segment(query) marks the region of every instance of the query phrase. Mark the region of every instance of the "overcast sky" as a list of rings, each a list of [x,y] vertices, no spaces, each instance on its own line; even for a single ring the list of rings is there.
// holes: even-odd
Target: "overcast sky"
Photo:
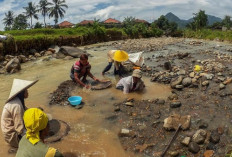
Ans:
[[[110,17],[118,20],[123,21],[124,17],[131,16],[136,17],[134,18],[144,19],[150,22],[158,18],[162,15],[165,15],[169,12],[171,12],[178,16],[181,19],[188,19],[193,17],[193,13],[197,13],[200,9],[205,10],[206,14],[213,15],[222,18],[226,15],[232,16],[232,0],[66,0],[66,4],[70,7],[66,11],[65,17],[63,19],[59,19],[58,23],[67,20],[73,23],[78,23],[83,20],[90,20],[96,18],[96,19],[105,20]],[[4,30],[4,26],[1,20],[5,17],[5,13],[11,10],[16,16],[24,11],[23,7],[26,7],[28,2],[32,2],[38,4],[39,0],[0,0],[0,7],[1,5],[0,14],[0,30]],[[54,19],[46,18],[47,23],[54,24]],[[40,17],[39,22],[43,21],[43,17]],[[37,20],[33,19],[33,23],[37,22]]]

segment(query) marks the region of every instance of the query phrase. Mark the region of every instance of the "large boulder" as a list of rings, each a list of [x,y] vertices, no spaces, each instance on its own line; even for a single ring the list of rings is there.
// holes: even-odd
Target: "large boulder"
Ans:
[[[6,67],[5,65],[5,70],[9,73],[14,73],[20,70],[21,68],[19,59],[16,57],[12,59],[7,63]]]
[[[59,51],[58,54],[61,53],[67,56],[71,56],[75,58],[78,58],[82,55],[80,54],[84,54],[84,53],[88,55],[89,57],[89,54],[84,50],[82,50],[78,48],[67,46],[62,46]]]

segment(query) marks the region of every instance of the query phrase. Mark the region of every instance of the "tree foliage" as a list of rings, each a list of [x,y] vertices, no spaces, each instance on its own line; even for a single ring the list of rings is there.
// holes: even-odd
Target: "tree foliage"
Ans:
[[[25,13],[26,17],[30,18],[31,20],[30,26],[32,29],[32,20],[33,18],[38,19],[38,13],[37,15],[38,10],[36,9],[36,5],[31,2],[29,2],[27,7],[22,7],[27,11]]]
[[[39,2],[38,9],[39,7],[38,11],[41,12],[41,13],[44,18],[44,25],[46,28],[46,24],[45,20],[46,14],[47,16],[50,10],[50,7],[48,7],[52,5],[52,3],[51,3],[46,0],[40,0]]]
[[[27,28],[28,27],[27,18],[24,14],[20,14],[14,19],[14,23],[12,29],[15,30],[23,30]]]
[[[3,24],[5,25],[5,29],[6,29],[10,30],[13,24],[14,20],[14,15],[13,11],[8,11],[8,13],[5,13],[5,18],[3,20]]]
[[[227,15],[226,15],[222,21],[222,25],[226,27],[228,28],[226,29],[230,29],[230,28],[232,25],[231,17]]]
[[[53,6],[51,7],[51,11],[49,15],[49,17],[54,17],[55,26],[58,22],[58,19],[61,18],[63,18],[65,13],[66,12],[64,8],[68,8],[69,7],[65,4],[65,0],[52,0],[53,2]]]
[[[188,24],[187,23],[187,28],[189,28],[193,30],[198,30],[206,27],[208,23],[208,18],[206,14],[205,15],[205,11],[201,10],[197,13],[193,13],[194,17],[193,18],[194,21]]]

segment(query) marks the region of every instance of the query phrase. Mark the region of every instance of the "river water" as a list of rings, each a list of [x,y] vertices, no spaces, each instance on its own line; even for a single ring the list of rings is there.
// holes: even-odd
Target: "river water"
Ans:
[[[101,79],[110,79],[113,83],[112,87],[101,91],[87,91],[80,88],[75,89],[72,93],[74,95],[78,95],[82,96],[85,103],[84,107],[78,110],[70,106],[48,106],[50,92],[51,93],[57,89],[58,85],[64,81],[70,79],[69,76],[70,68],[76,59],[68,60],[63,60],[53,59],[49,61],[43,61],[39,59],[35,61],[22,64],[22,69],[19,73],[8,75],[0,75],[0,112],[1,112],[5,102],[9,95],[12,83],[14,78],[29,80],[40,79],[37,83],[29,89],[29,97],[26,101],[26,106],[30,108],[33,107],[43,107],[45,112],[52,114],[53,118],[62,120],[68,123],[71,129],[68,135],[59,142],[50,144],[49,145],[58,149],[63,153],[70,153],[70,156],[93,157],[119,157],[140,156],[130,152],[125,152],[120,143],[117,135],[120,130],[120,122],[112,122],[106,118],[114,114],[114,103],[121,102],[127,98],[135,98],[136,100],[162,98],[166,99],[171,93],[169,86],[150,82],[149,78],[143,77],[146,87],[146,89],[141,93],[132,93],[125,95],[120,91],[115,89],[115,85],[119,78],[113,76],[113,67],[111,70],[105,77],[101,76],[101,71],[107,64],[106,52],[113,47],[99,47],[96,45],[91,45],[91,47],[88,51],[93,57],[89,57],[89,61],[92,66],[91,72],[97,77]],[[8,154],[8,147],[1,134],[0,139],[0,143],[1,147],[0,152],[0,157],[13,157],[15,154]]]

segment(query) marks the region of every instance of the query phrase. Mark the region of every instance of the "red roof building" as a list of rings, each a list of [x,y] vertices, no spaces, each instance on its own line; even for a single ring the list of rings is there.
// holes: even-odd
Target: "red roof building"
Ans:
[[[59,24],[60,29],[61,28],[70,28],[75,25],[67,21],[65,21]]]
[[[106,20],[102,23],[107,24],[121,24],[121,22],[117,20],[110,18]]]
[[[84,20],[80,22],[79,25],[84,25],[93,24],[95,22],[92,20]]]
[[[148,24],[150,23],[145,20],[137,19],[135,19],[136,24],[137,23],[141,23]]]

